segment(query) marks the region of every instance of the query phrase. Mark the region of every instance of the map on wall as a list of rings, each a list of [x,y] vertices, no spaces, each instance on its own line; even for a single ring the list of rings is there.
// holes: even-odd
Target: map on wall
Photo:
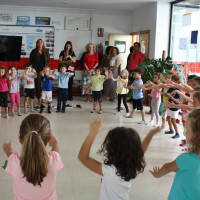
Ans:
[[[47,49],[49,49],[50,57],[53,57],[54,55],[54,28],[52,27],[43,27],[25,26],[0,26],[0,35],[6,35],[11,36],[9,35],[16,36],[22,36],[21,56],[22,57],[29,57],[32,50],[33,49],[34,49],[36,45],[36,41],[41,38],[44,42]]]

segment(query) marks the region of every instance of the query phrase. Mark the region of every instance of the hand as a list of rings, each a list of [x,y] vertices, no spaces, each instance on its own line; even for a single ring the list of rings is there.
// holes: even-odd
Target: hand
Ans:
[[[4,151],[7,155],[8,157],[13,151],[13,145],[11,140],[9,143],[4,143],[3,145],[3,149]]]
[[[8,73],[11,74],[11,70],[9,70]]]
[[[90,132],[91,134],[95,134],[96,135],[100,130],[102,126],[102,122],[103,118],[102,116],[97,116],[95,117],[90,120]]]
[[[92,70],[88,70],[88,75],[91,76],[92,76]]]
[[[54,76],[58,70],[59,69],[54,69],[53,72]]]
[[[28,80],[27,79],[27,83],[32,84],[33,82],[34,81]]]
[[[52,147],[54,147],[57,143],[58,145],[58,141],[55,136],[51,135],[51,140],[49,142],[49,146]]]
[[[152,174],[155,178],[159,178],[159,173],[158,175],[160,168],[157,166],[156,165],[153,169],[153,171],[151,170],[149,170],[150,174],[151,172]]]
[[[108,76],[109,71],[107,70],[105,70],[105,75]]]
[[[113,74],[111,72],[110,77],[112,80],[113,78]]]
[[[31,71],[34,73],[36,73],[36,71],[33,67]]]
[[[87,90],[86,89],[85,94],[88,94],[89,90]]]
[[[140,83],[136,82],[137,86],[141,87]]]
[[[177,93],[177,90],[174,90],[170,93],[172,97],[173,96]]]

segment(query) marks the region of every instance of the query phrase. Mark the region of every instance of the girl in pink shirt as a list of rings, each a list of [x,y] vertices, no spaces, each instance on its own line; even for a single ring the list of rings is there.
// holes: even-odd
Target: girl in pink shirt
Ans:
[[[1,118],[1,107],[5,107],[6,119],[9,119],[8,112],[8,99],[7,95],[8,89],[8,81],[6,72],[6,68],[2,66],[0,68],[0,120]]]
[[[14,200],[52,200],[57,200],[57,197],[55,189],[56,177],[57,173],[63,166],[59,153],[59,145],[57,139],[51,135],[50,121],[43,116],[38,114],[31,114],[25,118],[22,122],[20,126],[20,131],[19,140],[22,145],[22,151],[21,155],[18,153],[13,151],[12,142],[3,144],[3,148],[8,157],[8,163],[6,167],[5,172],[11,174],[13,178],[13,190]],[[47,152],[45,147],[48,143],[52,148],[51,152]]]
[[[151,118],[150,122],[146,123],[149,125],[151,125],[153,124],[154,118],[154,114],[156,117],[156,124],[153,125],[154,126],[159,126],[159,111],[161,100],[161,94],[162,88],[158,86],[161,84],[162,78],[162,74],[160,73],[154,73],[154,83],[155,87],[151,88],[151,86],[147,89],[152,89],[150,94],[152,98],[151,105],[152,109]]]

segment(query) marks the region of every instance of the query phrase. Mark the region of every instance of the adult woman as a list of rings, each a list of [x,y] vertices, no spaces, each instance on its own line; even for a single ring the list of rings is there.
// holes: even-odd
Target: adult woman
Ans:
[[[74,74],[74,64],[76,61],[76,57],[74,52],[73,49],[72,43],[69,41],[67,41],[64,46],[64,50],[60,52],[59,58],[59,62],[60,64],[67,63],[68,67],[68,72],[73,72]],[[68,88],[68,100],[73,100],[72,93],[73,75],[70,79],[69,77]]]
[[[111,51],[112,59],[111,57],[110,63],[109,72],[113,74],[113,78],[116,79],[117,79],[118,75],[118,68],[120,63],[119,60],[119,51],[117,47],[112,47],[110,51]],[[104,95],[109,98],[110,101],[114,101],[117,97],[116,90],[117,86],[117,82],[112,80],[113,79],[108,79],[104,85]]]
[[[45,48],[45,45],[42,39],[38,39],[36,42],[36,48],[31,51],[30,58],[30,62],[35,70],[36,70],[37,74],[37,78],[35,80],[35,84],[36,96],[38,100],[38,106],[36,108],[38,107],[39,110],[41,102],[42,84],[42,80],[40,72],[42,71],[45,66],[48,66],[48,63],[50,59],[49,50]]]
[[[110,61],[112,57],[111,53],[110,55],[110,50],[112,47],[113,46],[108,46],[105,51],[105,53],[102,58],[101,65],[101,69],[102,67],[103,72],[110,67]]]
[[[87,53],[84,56],[84,60],[83,65],[84,63],[83,81],[83,85],[82,94],[86,94],[85,93],[87,90],[89,86],[90,80],[91,77],[95,69],[98,65],[99,63],[98,54],[94,52],[94,45],[93,43],[89,43],[86,45],[86,49]],[[87,98],[86,101],[89,101],[89,94],[87,94]]]

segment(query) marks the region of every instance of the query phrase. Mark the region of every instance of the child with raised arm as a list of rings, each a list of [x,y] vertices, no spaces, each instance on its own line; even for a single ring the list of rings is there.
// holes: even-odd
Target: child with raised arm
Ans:
[[[51,113],[52,94],[52,80],[56,78],[54,76],[50,74],[50,68],[47,66],[45,66],[43,70],[40,74],[41,74],[42,78],[42,88],[41,103],[40,112],[38,113],[42,113],[45,106],[44,105],[45,99],[47,99],[48,107],[47,113]]]
[[[143,172],[145,167],[144,154],[146,151],[152,138],[156,133],[160,131],[160,128],[158,127],[150,131],[142,143],[138,134],[137,131],[131,128],[121,127],[117,127],[109,131],[98,153],[103,155],[105,161],[102,163],[90,157],[90,150],[95,138],[99,132],[101,128],[102,124],[102,116],[97,116],[91,120],[90,125],[90,130],[88,135],[81,147],[78,157],[81,162],[88,168],[92,171],[102,176],[103,176],[101,185],[100,194],[100,200],[129,200],[129,192],[131,188],[131,184],[138,174]]]
[[[105,75],[107,76],[101,75],[101,71],[99,67],[96,67],[95,71],[95,75],[91,77],[89,86],[86,92],[87,95],[89,91],[92,86],[92,92],[94,101],[93,106],[93,111],[92,109],[91,113],[95,113],[96,111],[96,106],[98,100],[99,103],[99,109],[100,107],[98,114],[102,114],[102,95],[103,85],[104,81],[108,79],[108,70],[105,71]]]
[[[8,78],[9,86],[9,91],[11,102],[11,114],[14,118],[15,114],[14,110],[15,106],[15,102],[17,105],[17,110],[18,116],[22,116],[22,115],[20,111],[20,82],[21,80],[25,80],[27,78],[26,75],[22,76],[17,75],[17,70],[16,66],[13,65],[9,67],[9,74]]]
[[[1,108],[3,107],[5,108],[6,118],[7,119],[9,119],[8,112],[8,98],[7,94],[8,90],[8,79],[6,71],[6,68],[2,66],[0,68],[0,120],[1,118]]]
[[[14,152],[11,141],[8,143],[4,143],[3,148],[8,157],[8,162],[4,172],[11,174],[13,178],[13,191],[14,199],[17,200],[27,199],[28,200],[57,200],[57,197],[55,189],[56,179],[57,172],[63,168],[63,164],[60,157],[59,152],[59,145],[57,140],[52,134],[49,120],[43,116],[38,114],[31,114],[25,118],[22,122],[20,126],[19,135],[19,141],[22,145],[22,150],[21,154]],[[45,147],[48,143],[53,149],[48,153]]]
[[[110,75],[110,77],[113,81],[117,81],[117,87],[116,92],[118,95],[118,110],[116,114],[116,115],[120,114],[121,103],[121,99],[123,99],[123,103],[125,107],[126,111],[126,115],[124,116],[130,116],[129,111],[129,109],[127,103],[127,97],[128,89],[125,87],[127,87],[129,72],[128,74],[128,70],[125,69],[121,71],[120,74],[117,79],[114,79],[113,74]]]
[[[138,69],[134,70],[134,75],[135,79],[132,84],[132,85],[126,87],[129,89],[133,89],[133,109],[129,117],[128,115],[127,118],[133,118],[134,115],[136,111],[136,107],[138,111],[139,110],[140,110],[142,117],[142,121],[137,123],[140,124],[146,124],[145,119],[145,113],[143,109],[143,92],[142,88],[144,87],[140,86],[141,84],[142,86],[143,82],[141,78],[142,74],[142,69],[140,68],[136,68]]]
[[[33,113],[35,113],[33,106],[34,94],[34,90],[35,86],[34,83],[34,79],[37,78],[37,74],[35,70],[35,69],[32,68],[32,64],[31,63],[27,63],[25,66],[25,70],[26,82],[24,88],[25,88],[24,93],[25,97],[24,102],[24,114],[28,114],[27,109],[28,99],[30,102],[30,106],[32,114]]]
[[[164,164],[160,169],[157,165],[152,169],[154,170],[150,170],[154,177],[159,178],[171,172],[175,172],[176,173],[172,187],[169,195],[167,200],[199,200],[200,194],[200,136],[199,138],[200,132],[200,109],[196,109],[189,114],[186,123],[186,138],[188,145],[189,143],[188,149],[188,153],[184,153],[179,156],[174,161]]]
[[[74,73],[66,72],[67,70],[67,64],[65,63],[63,63],[60,68],[60,72],[57,71],[59,70],[54,70],[53,73],[57,78],[58,76],[58,92],[57,107],[57,111],[55,112],[60,112],[61,110],[61,102],[62,104],[62,112],[65,113],[66,103],[68,99],[68,86],[69,78],[74,75]]]

